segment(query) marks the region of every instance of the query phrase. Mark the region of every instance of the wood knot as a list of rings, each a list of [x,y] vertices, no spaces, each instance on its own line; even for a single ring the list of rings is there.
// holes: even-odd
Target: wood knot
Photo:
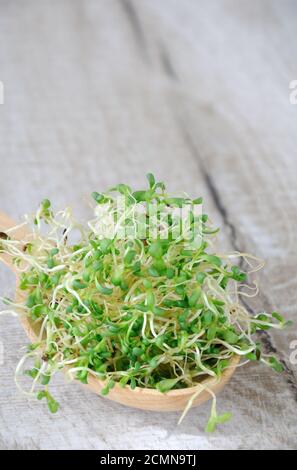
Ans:
[[[7,234],[4,232],[0,232],[0,239],[8,240],[7,239],[9,238]]]

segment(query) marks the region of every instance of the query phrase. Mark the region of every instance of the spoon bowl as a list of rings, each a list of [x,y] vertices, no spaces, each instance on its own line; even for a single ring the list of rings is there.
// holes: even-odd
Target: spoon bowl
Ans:
[[[229,366],[223,372],[219,379],[211,377],[205,378],[196,386],[180,389],[172,390],[166,393],[162,393],[155,389],[137,387],[133,390],[128,386],[122,387],[117,383],[110,391],[106,398],[130,407],[146,410],[157,411],[172,411],[183,410],[187,405],[190,399],[197,394],[191,406],[196,407],[211,398],[210,390],[216,394],[221,390],[230,379],[233,374],[240,359],[238,355],[234,355],[231,360]],[[25,315],[20,312],[19,317],[21,323],[27,335],[32,342],[36,342],[39,332],[39,326],[37,325]],[[16,302],[22,302],[25,298],[23,291],[19,289],[19,279],[18,272],[12,262],[12,260],[8,255],[0,253],[0,261],[2,261],[16,274]],[[105,382],[89,374],[88,380],[88,384],[80,384],[99,395],[105,385]],[[16,223],[3,213],[0,213],[0,237],[5,235],[9,229],[16,226]],[[30,233],[23,225],[13,231],[13,238],[17,240],[24,240],[24,244],[30,241]],[[64,371],[67,372],[67,367]]]

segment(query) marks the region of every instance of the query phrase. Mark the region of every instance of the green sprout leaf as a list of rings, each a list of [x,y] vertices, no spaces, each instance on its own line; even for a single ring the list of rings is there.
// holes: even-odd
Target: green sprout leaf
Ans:
[[[165,393],[172,389],[177,383],[180,379],[178,378],[174,378],[176,379],[164,379],[157,383],[156,386],[156,387],[160,392]]]
[[[268,363],[272,369],[273,369],[277,372],[281,373],[284,369],[283,365],[274,357],[269,357],[268,362]]]

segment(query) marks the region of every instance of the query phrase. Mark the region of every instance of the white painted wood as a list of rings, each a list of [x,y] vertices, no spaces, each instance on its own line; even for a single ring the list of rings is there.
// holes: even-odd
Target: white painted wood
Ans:
[[[225,249],[236,248],[252,252],[267,259],[266,268],[260,276],[262,295],[253,304],[254,308],[278,309],[289,319],[296,315],[297,290],[295,234],[297,207],[296,181],[297,171],[296,140],[297,106],[289,103],[289,81],[297,79],[296,48],[296,3],[292,1],[263,0],[259,2],[244,0],[199,1],[193,0],[54,0],[0,2],[0,80],[4,83],[5,101],[0,107],[0,209],[14,218],[34,209],[42,198],[49,197],[60,208],[70,203],[82,219],[88,214],[87,197],[89,192],[123,181],[136,186],[143,184],[143,176],[148,170],[167,181],[171,190],[185,189],[194,194],[204,196],[206,209],[222,227],[222,244]],[[265,340],[269,348],[275,347],[289,368],[281,377],[262,366],[251,364],[239,370],[219,398],[219,409],[233,412],[234,418],[210,437],[202,431],[209,412],[209,403],[191,411],[180,427],[176,427],[178,414],[169,412],[166,419],[158,414],[129,409],[95,396],[75,384],[68,385],[58,376],[52,390],[61,403],[61,411],[53,417],[40,402],[29,402],[15,389],[13,372],[27,339],[16,319],[0,317],[0,339],[4,347],[4,363],[0,367],[0,448],[83,449],[106,449],[297,448],[296,430],[296,367],[289,362],[289,342],[296,337],[296,326]],[[0,270],[1,294],[13,292],[13,276],[1,265]]]

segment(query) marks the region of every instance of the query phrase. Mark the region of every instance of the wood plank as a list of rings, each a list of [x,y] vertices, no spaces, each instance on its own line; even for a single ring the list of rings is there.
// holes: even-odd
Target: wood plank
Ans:
[[[5,88],[5,104],[0,106],[1,209],[14,218],[34,209],[42,198],[49,197],[60,207],[71,204],[80,218],[88,215],[87,194],[94,190],[104,188],[120,181],[135,185],[143,185],[143,176],[148,170],[167,181],[171,190],[185,189],[205,197],[205,208],[222,227],[221,242],[224,248],[250,251],[266,259],[266,268],[260,275],[262,295],[250,305],[255,309],[277,309],[288,318],[294,318],[297,298],[296,255],[294,230],[297,216],[296,180],[297,172],[295,141],[297,108],[289,103],[289,82],[297,78],[296,51],[296,3],[288,0],[255,2],[228,0],[218,2],[166,0],[66,0],[1,2],[0,27],[0,76]],[[14,387],[13,372],[26,338],[16,321],[7,317],[0,319],[0,339],[4,346],[4,363],[0,367],[0,448],[73,448],[92,449],[123,448],[172,449],[227,448],[296,448],[296,366],[289,363],[290,341],[296,338],[296,328],[262,338],[268,349],[274,348],[287,365],[286,373],[280,377],[264,367],[251,364],[240,369],[219,398],[219,409],[233,412],[235,418],[211,436],[204,435],[203,429],[209,410],[209,404],[191,412],[179,428],[175,427],[179,415],[169,412],[166,420],[158,414],[129,409],[90,394],[77,385],[66,385],[62,377],[55,378],[53,393],[61,403],[61,413],[52,417],[39,402],[28,402]],[[1,293],[12,293],[13,277],[1,266],[0,271]]]

